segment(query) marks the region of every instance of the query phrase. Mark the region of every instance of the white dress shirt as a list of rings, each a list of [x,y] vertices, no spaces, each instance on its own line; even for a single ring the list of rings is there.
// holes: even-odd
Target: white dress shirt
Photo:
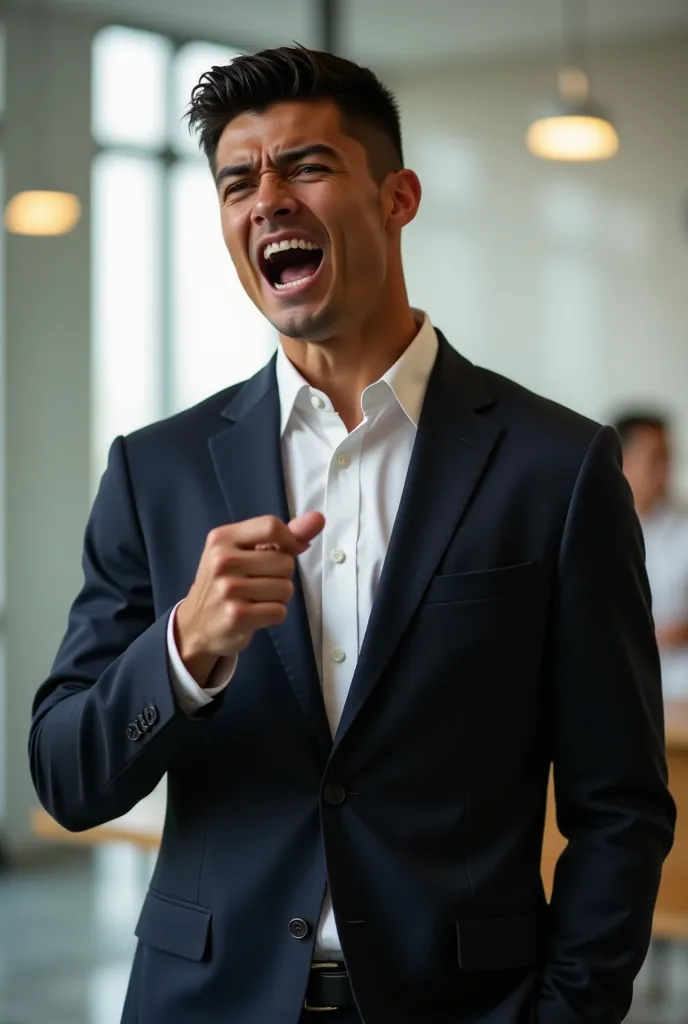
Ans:
[[[279,347],[276,370],[281,413],[281,448],[290,516],[295,517],[312,510],[323,512],[326,527],[298,560],[313,645],[332,734],[336,732],[353,677],[402,494],[427,386],[439,347],[436,334],[427,316],[416,310],[420,330],[409,347],[381,379],[366,388],[361,397],[362,421],[350,434],[326,394],[311,388]],[[201,689],[186,670],[174,645],[174,611],[168,625],[168,648],[172,684],[180,707],[191,714],[210,701],[229,681],[237,664],[234,658],[217,666],[207,688]],[[317,957],[339,958],[341,949],[329,894],[323,908],[316,943]]]
[[[688,622],[688,511],[669,505],[663,505],[641,520],[646,549],[646,563],[652,596],[654,620],[658,628]],[[688,643],[681,648],[661,651],[662,681],[664,697],[668,699],[688,698]]]

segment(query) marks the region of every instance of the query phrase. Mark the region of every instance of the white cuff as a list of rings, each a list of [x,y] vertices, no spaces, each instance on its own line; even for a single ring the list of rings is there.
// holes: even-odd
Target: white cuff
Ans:
[[[206,687],[201,688],[193,678],[184,665],[176,645],[174,634],[174,627],[176,612],[181,602],[179,602],[170,613],[167,628],[167,648],[170,682],[178,705],[187,715],[192,715],[212,701],[230,682],[236,670],[238,656],[220,658],[211,673]]]

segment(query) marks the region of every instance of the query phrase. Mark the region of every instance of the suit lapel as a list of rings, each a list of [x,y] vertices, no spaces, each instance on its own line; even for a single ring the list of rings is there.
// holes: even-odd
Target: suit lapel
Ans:
[[[232,424],[209,440],[211,456],[232,521],[237,522],[267,514],[275,515],[285,522],[289,519],[280,446],[280,406],[273,359],[266,368],[240,388],[222,415]],[[297,570],[294,580],[295,588],[285,623],[267,629],[287,676],[324,752],[330,751],[332,741],[315,660],[300,577]]]
[[[481,377],[471,363],[454,351],[440,334],[440,346],[435,366],[430,379],[402,497],[361,651],[335,740],[337,746],[372,690],[397,646],[431,579],[484,473],[501,432],[501,426],[474,412],[493,403]]]

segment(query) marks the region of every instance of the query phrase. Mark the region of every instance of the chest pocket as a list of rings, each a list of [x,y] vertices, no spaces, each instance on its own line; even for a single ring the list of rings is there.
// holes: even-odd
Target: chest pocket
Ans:
[[[535,581],[537,570],[537,562],[528,562],[489,570],[455,574],[440,574],[433,578],[426,592],[424,605],[482,601],[517,597],[527,592]]]

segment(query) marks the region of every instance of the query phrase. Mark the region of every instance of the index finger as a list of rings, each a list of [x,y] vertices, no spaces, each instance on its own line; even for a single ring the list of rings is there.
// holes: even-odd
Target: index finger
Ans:
[[[244,549],[254,549],[260,545],[266,548],[271,547],[294,556],[301,554],[308,548],[308,544],[300,540],[289,530],[288,526],[276,516],[268,515],[233,524],[233,540],[237,547]]]

